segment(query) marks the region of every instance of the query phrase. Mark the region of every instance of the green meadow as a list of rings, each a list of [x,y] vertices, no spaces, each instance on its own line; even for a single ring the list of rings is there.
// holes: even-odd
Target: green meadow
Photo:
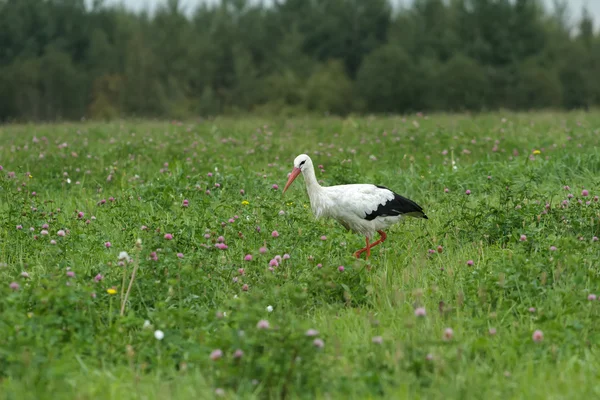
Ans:
[[[402,117],[221,118],[212,120],[0,125],[0,399],[438,399],[579,399],[600,397],[600,300],[600,182],[600,113],[506,113],[474,115],[409,115]],[[294,158],[302,152],[311,155],[321,184],[370,183],[386,186],[422,205],[429,219],[408,219],[387,231],[388,240],[373,249],[370,260],[353,258],[353,252],[364,246],[364,237],[345,230],[338,222],[313,218],[302,176],[282,195]]]

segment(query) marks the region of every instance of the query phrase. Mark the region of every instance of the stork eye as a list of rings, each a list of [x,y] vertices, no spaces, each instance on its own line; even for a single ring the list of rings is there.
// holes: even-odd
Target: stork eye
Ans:
[[[307,160],[302,160],[304,161],[300,162],[299,167],[303,167],[301,166],[304,165],[306,161]]]

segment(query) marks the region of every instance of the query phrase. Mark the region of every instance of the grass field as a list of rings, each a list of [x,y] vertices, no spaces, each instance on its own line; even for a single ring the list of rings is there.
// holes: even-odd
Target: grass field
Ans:
[[[600,150],[600,114],[504,114],[476,116],[443,115],[388,118],[260,119],[222,120],[182,123],[132,122],[0,126],[0,399],[64,398],[91,399],[317,398],[322,399],[579,399],[600,397],[600,303],[594,296],[600,293]],[[281,193],[296,154],[310,153],[323,184],[374,183],[389,187],[422,205],[430,220],[410,219],[388,231],[388,241],[374,249],[369,262],[351,257],[365,242],[333,221],[313,219],[301,177],[282,198]]]

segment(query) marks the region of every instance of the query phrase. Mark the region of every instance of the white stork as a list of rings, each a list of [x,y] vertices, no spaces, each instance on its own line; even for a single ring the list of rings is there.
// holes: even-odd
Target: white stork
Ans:
[[[405,216],[428,219],[421,207],[413,201],[397,194],[385,187],[371,184],[353,184],[324,187],[318,183],[311,158],[305,154],[301,154],[294,159],[294,167],[283,190],[283,194],[301,172],[303,174],[313,213],[316,218],[327,217],[333,218],[347,229],[366,236],[366,247],[354,252],[355,257],[359,258],[362,253],[366,251],[366,258],[370,257],[370,249],[386,240],[387,236],[383,230],[398,222]],[[379,233],[380,239],[370,244],[375,232]]]

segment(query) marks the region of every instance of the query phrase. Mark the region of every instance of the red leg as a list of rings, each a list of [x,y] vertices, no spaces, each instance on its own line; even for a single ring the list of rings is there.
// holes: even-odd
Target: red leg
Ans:
[[[380,235],[381,236],[379,240],[378,240],[372,244],[371,244],[370,248],[371,248],[383,242],[387,239],[387,237],[386,233],[380,230],[378,232]]]
[[[385,232],[381,230],[378,230],[380,231],[376,231],[380,234],[380,239],[371,244],[369,244],[369,240],[367,237],[366,240],[367,245],[365,248],[361,249],[354,253],[355,257],[359,258],[362,253],[366,251],[367,253],[366,259],[367,257],[367,260],[370,256],[370,250],[375,246],[383,242],[387,239],[387,236]]]
[[[359,250],[354,253],[355,258],[359,258],[362,253],[366,251],[367,251],[367,259],[370,255],[370,248],[373,246],[370,246],[368,237],[367,239],[366,237],[366,247]]]

